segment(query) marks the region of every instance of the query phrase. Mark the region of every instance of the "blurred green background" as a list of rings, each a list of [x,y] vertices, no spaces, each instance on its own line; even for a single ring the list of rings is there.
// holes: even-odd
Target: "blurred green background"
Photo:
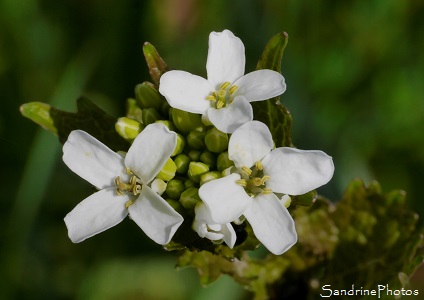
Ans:
[[[32,101],[44,101],[64,110],[75,110],[75,98],[83,94],[116,117],[123,115],[125,99],[132,96],[135,84],[150,79],[141,50],[144,40],[154,44],[170,67],[205,76],[208,32],[230,29],[245,42],[247,61],[246,72],[252,71],[267,41],[280,31],[285,31],[291,36],[283,58],[282,71],[288,87],[281,99],[294,118],[293,141],[300,149],[320,149],[333,156],[336,172],[332,182],[318,191],[332,200],[339,199],[347,183],[357,176],[368,182],[373,179],[380,180],[384,190],[403,189],[408,192],[408,205],[424,217],[424,202],[420,193],[424,176],[424,83],[424,17],[424,1],[344,1],[218,0],[212,1],[176,0],[138,1],[134,0],[106,1],[0,0],[0,131],[1,187],[0,234],[1,246],[0,299],[241,299],[246,293],[225,276],[207,289],[201,289],[195,270],[174,270],[176,259],[175,253],[165,253],[145,236],[133,223],[126,220],[118,226],[80,244],[72,244],[68,239],[63,218],[75,205],[93,191],[89,184],[68,170],[61,160],[61,146],[56,138],[20,116],[19,105]]]

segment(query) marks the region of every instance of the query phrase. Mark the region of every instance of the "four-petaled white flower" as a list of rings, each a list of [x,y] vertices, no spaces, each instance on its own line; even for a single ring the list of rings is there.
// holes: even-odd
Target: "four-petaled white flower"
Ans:
[[[208,239],[216,243],[221,243],[223,240],[229,248],[233,248],[237,238],[236,234],[234,229],[230,223],[220,224],[216,224],[211,220],[210,213],[204,203],[198,203],[195,208],[195,217],[194,221],[192,225],[193,230],[197,232],[200,237]]]
[[[162,124],[150,124],[137,137],[124,158],[84,131],[78,130],[71,132],[63,148],[63,161],[72,171],[95,186],[99,191],[90,196],[77,205],[64,219],[68,230],[68,234],[73,243],[77,243],[119,224],[129,213],[132,220],[144,231],[146,235],[158,244],[167,244],[183,221],[183,217],[178,213],[160,196],[148,186],[164,166],[176,146],[176,134],[170,131]]]
[[[252,107],[249,102],[265,100],[281,94],[287,89],[284,78],[280,73],[270,70],[258,70],[244,75],[245,69],[245,59],[244,46],[241,40],[228,30],[221,32],[212,32],[209,37],[209,48],[206,67],[207,71],[207,79],[182,71],[169,71],[161,76],[160,81],[159,91],[167,100],[170,106],[184,111],[206,115],[212,124],[219,130],[226,133],[232,133],[241,125],[253,119]]]
[[[293,219],[282,202],[273,192],[291,195],[300,195],[326,184],[332,178],[334,167],[331,157],[321,151],[307,151],[284,147],[274,149],[271,133],[266,125],[257,121],[251,121],[238,128],[230,138],[228,152],[238,171],[225,177],[208,182],[200,187],[199,194],[209,211],[211,220],[218,225],[233,221],[243,215],[247,219],[259,241],[272,253],[278,255],[283,253],[298,241]]]

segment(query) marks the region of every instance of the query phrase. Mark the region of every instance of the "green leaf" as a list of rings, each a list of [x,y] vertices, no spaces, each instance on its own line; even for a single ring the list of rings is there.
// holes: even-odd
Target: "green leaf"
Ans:
[[[115,129],[116,119],[105,112],[88,99],[84,97],[80,97],[77,101],[77,106],[78,112],[74,113],[62,111],[44,103],[36,102],[27,103],[21,106],[20,110],[23,115],[59,137],[60,142],[63,143],[67,140],[69,133],[73,130],[79,129],[87,132],[115,151],[121,150],[124,151],[129,148],[129,143],[119,136]]]
[[[145,42],[143,46],[143,51],[149,70],[152,80],[157,88],[159,85],[159,81],[162,74],[169,70],[168,66],[166,64],[159,54],[154,46],[148,42]]]
[[[292,118],[289,112],[279,101],[279,96],[268,100],[252,102],[253,111],[255,120],[258,120],[266,124],[270,130],[274,140],[276,147],[288,146],[292,146],[291,134]],[[283,53],[288,41],[288,34],[284,32],[273,36],[266,46],[257,65],[257,70],[264,69],[270,69],[281,73],[281,62],[283,55]]]

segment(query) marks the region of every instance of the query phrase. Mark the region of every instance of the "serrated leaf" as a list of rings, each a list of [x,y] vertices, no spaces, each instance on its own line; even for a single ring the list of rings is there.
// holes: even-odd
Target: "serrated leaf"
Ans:
[[[145,42],[143,46],[143,53],[145,57],[146,62],[148,66],[150,75],[156,87],[160,86],[159,85],[159,81],[162,74],[169,70],[168,66],[166,64],[159,54],[155,47],[151,44],[149,42]]]
[[[292,146],[291,135],[292,118],[289,112],[279,101],[279,96],[268,100],[252,102],[253,111],[255,120],[258,120],[266,124],[270,130],[274,140],[276,147],[288,146]],[[284,32],[273,36],[266,46],[257,65],[257,70],[264,69],[270,69],[281,73],[281,62],[283,55],[283,53],[288,41],[288,34]]]
[[[125,151],[129,148],[129,143],[119,136],[115,129],[116,119],[105,112],[88,99],[89,98],[81,97],[77,100],[77,113],[66,112],[55,108],[47,104],[38,102],[33,102],[22,105],[20,109],[23,115],[59,137],[60,142],[63,143],[67,140],[69,133],[73,130],[79,129],[85,131],[102,142],[114,151],[120,150]]]

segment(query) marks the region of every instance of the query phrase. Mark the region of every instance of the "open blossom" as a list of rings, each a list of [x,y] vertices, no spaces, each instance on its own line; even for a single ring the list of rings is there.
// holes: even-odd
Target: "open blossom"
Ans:
[[[234,229],[230,223],[220,224],[216,224],[211,220],[210,213],[204,203],[198,203],[195,208],[195,218],[192,227],[198,234],[202,238],[206,238],[216,243],[219,243],[223,241],[227,244],[228,247],[233,248],[237,238],[236,234]]]
[[[183,221],[182,216],[173,209],[163,198],[153,191],[149,185],[167,162],[176,145],[176,134],[170,131],[162,124],[150,124],[136,138],[124,158],[84,131],[76,130],[71,132],[63,148],[63,160],[70,169],[96,187],[99,191],[85,199],[74,208],[64,219],[68,230],[68,235],[73,242],[77,243],[108,229],[119,223],[129,214],[136,224],[154,241],[159,244],[165,244],[169,242],[176,231]]]
[[[233,221],[243,215],[250,224],[257,238],[268,250],[277,255],[285,252],[298,240],[293,219],[281,200],[273,192],[289,195],[300,195],[326,184],[333,177],[334,167],[331,157],[321,151],[306,151],[293,148],[284,147],[273,149],[273,142],[271,134],[267,126],[259,121],[251,121],[238,128],[230,138],[228,151],[229,157],[235,164],[237,171],[225,177],[205,183],[199,190],[199,195],[209,210],[212,223],[223,224]]]
[[[204,114],[216,128],[225,133],[231,133],[241,125],[253,119],[253,111],[249,102],[265,100],[281,94],[287,89],[284,78],[280,73],[270,70],[258,70],[244,75],[245,69],[245,59],[244,46],[241,40],[228,30],[221,32],[212,32],[209,37],[209,48],[206,67],[207,71],[207,79],[182,71],[169,71],[161,76],[160,81],[159,91],[167,100],[171,107],[193,113]]]

